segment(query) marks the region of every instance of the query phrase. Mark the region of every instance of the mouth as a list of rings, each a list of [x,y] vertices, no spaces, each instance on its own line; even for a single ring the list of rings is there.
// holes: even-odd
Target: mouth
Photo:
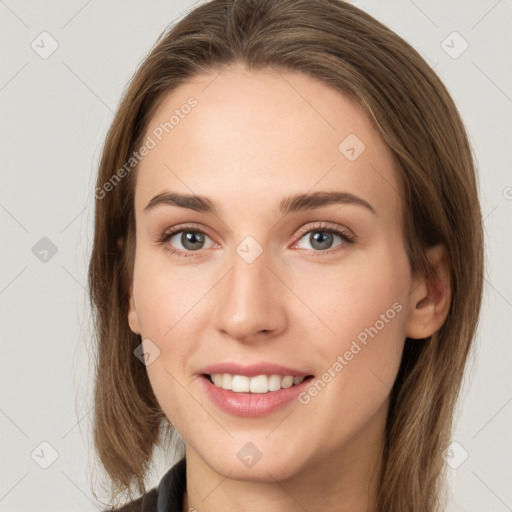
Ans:
[[[263,374],[251,377],[243,375],[224,373],[205,374],[201,376],[207,380],[216,387],[235,393],[256,394],[268,394],[280,391],[280,390],[298,386],[304,382],[308,381],[314,377],[313,375],[299,376],[272,374]]]
[[[301,375],[257,374],[250,377],[246,375],[223,373],[200,373],[199,377],[203,390],[212,402],[223,411],[231,415],[243,417],[263,417],[283,408],[294,404],[297,398],[309,385],[314,376],[305,374]]]

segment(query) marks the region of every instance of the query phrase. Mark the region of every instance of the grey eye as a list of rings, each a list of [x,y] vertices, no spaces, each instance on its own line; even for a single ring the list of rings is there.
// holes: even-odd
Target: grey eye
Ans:
[[[180,250],[191,251],[195,251],[204,248],[206,238],[210,239],[206,234],[200,231],[194,230],[183,230],[173,234],[169,239],[169,243],[170,243],[175,247]],[[172,240],[177,238],[182,247],[176,247],[175,244],[172,244]]]
[[[329,249],[333,247],[333,242],[336,236],[342,241],[339,245],[345,242],[342,235],[331,231],[315,229],[305,234],[300,240],[306,239],[310,246],[311,247],[302,247],[302,248],[318,250],[320,251]]]

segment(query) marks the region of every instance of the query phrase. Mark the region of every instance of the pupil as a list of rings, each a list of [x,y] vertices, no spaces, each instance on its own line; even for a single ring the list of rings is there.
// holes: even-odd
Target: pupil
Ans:
[[[193,245],[195,244],[203,242],[203,238],[201,234],[196,232],[187,232],[182,235],[182,242],[183,246],[189,249],[197,249],[197,245]]]
[[[317,232],[314,234],[312,234],[312,238],[311,245],[315,248],[324,249],[329,248],[329,243],[326,244],[325,241],[329,242],[332,237],[333,236],[329,233],[325,232]]]

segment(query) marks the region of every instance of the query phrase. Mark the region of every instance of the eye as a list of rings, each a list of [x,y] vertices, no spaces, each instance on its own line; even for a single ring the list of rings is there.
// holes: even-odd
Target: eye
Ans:
[[[326,223],[312,228],[304,228],[300,231],[304,234],[299,241],[294,244],[294,246],[298,245],[303,239],[310,247],[298,247],[318,252],[327,251],[335,247],[341,246],[354,243],[355,237],[346,230],[337,227],[335,228],[329,227]],[[340,239],[340,243],[333,245],[336,239]]]
[[[166,248],[177,255],[187,257],[187,252],[198,252],[199,250],[207,248],[205,245],[207,239],[211,241],[213,246],[215,245],[208,235],[203,231],[194,227],[187,228],[182,226],[181,228],[171,230],[164,233],[159,241],[166,246]]]
[[[338,247],[355,243],[355,236],[350,231],[337,226],[333,227],[325,222],[320,225],[303,227],[299,232],[301,236],[300,240],[293,245],[292,248],[298,247],[302,249],[312,250],[317,253],[326,252],[330,253]],[[167,231],[160,236],[158,241],[168,250],[179,257],[191,257],[200,250],[218,246],[203,230],[193,226],[180,226]],[[300,245],[303,240],[310,246],[304,247]],[[207,240],[210,240],[210,247],[207,246]],[[340,242],[334,245],[337,238]]]

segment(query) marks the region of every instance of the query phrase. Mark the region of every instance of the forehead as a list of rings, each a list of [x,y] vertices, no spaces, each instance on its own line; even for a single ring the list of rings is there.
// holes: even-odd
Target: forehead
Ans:
[[[145,138],[151,148],[138,166],[135,199],[137,212],[141,212],[152,196],[167,190],[204,195],[212,199],[221,210],[245,212],[249,215],[276,208],[283,196],[319,190],[346,191],[362,197],[388,215],[396,215],[399,205],[399,187],[391,153],[374,125],[355,102],[329,86],[305,74],[280,70],[250,71],[240,66],[197,76],[165,97],[147,127]]]

